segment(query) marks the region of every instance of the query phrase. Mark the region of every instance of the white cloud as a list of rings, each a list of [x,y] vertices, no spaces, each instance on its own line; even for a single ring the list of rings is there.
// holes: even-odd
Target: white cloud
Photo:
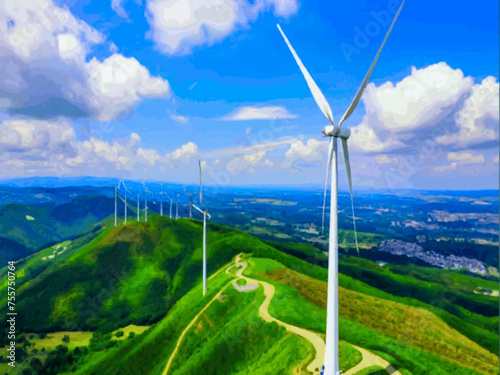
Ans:
[[[169,116],[175,121],[183,124],[187,124],[189,123],[189,119],[185,116],[179,115],[172,114],[174,115]]]
[[[437,172],[446,172],[456,170],[457,166],[457,163],[455,162],[445,165],[442,165],[433,167],[433,170]]]
[[[198,151],[198,147],[195,143],[191,142],[188,142],[172,152],[166,155],[167,159],[178,160],[185,161],[183,162],[189,163],[190,158],[197,155],[199,153]]]
[[[56,6],[51,0],[24,1],[6,0],[0,3],[0,99],[2,109],[18,114],[41,118],[55,118],[59,116],[78,117],[91,117],[101,120],[110,120],[128,110],[144,97],[167,97],[170,91],[167,80],[157,77],[152,77],[145,67],[135,60],[115,53],[102,62],[95,58],[87,62],[88,55],[95,46],[105,42],[105,36],[83,21],[74,17],[67,7]],[[110,51],[114,49],[111,43]]]
[[[459,162],[461,164],[482,164],[485,162],[485,158],[482,154],[472,155],[472,154],[468,152],[464,152],[460,153],[451,152],[447,154],[447,160],[451,160]]]
[[[434,148],[451,151],[460,150],[469,147],[493,147],[493,141],[498,140],[499,112],[498,101],[499,85],[494,77],[488,77],[476,85],[471,77],[465,77],[460,69],[453,69],[443,62],[420,69],[412,68],[411,74],[395,84],[388,82],[376,87],[373,83],[368,85],[363,97],[366,113],[361,123],[352,128],[351,144],[356,150],[371,153],[405,153],[418,151],[430,142]]]
[[[445,145],[456,144],[463,147],[484,143],[498,139],[499,109],[499,84],[494,77],[489,76],[480,83],[472,86],[470,94],[461,110],[456,114],[456,121],[458,128],[458,132],[449,133],[438,138],[438,142]]]
[[[308,163],[310,163],[324,160],[327,153],[327,141],[319,141],[313,138],[311,138],[304,143],[301,139],[291,144],[289,149],[285,152],[285,161],[289,163],[299,160],[302,160]]]
[[[111,7],[115,12],[117,15],[123,18],[128,18],[128,15],[123,5],[124,0],[111,0]]]
[[[493,158],[493,162],[498,164],[499,162],[499,156],[498,155]]]
[[[20,119],[9,119],[0,122],[0,162],[3,166],[2,174],[7,176],[46,175],[116,175],[116,171],[133,171],[142,166],[154,167],[157,162],[164,163],[169,162],[153,149],[147,149],[139,147],[142,138],[136,133],[131,133],[127,140],[108,142],[93,136],[86,140],[78,141],[73,127],[65,120],[60,119],[51,121]]]
[[[91,105],[95,108],[97,120],[111,120],[137,103],[144,97],[159,97],[168,95],[170,91],[169,85],[167,81],[158,77],[152,77],[147,69],[143,66],[134,58],[127,58],[119,54],[115,54],[101,62],[94,58],[87,64],[89,78],[88,79],[89,87],[92,94],[90,99]]]
[[[361,124],[351,129],[352,135],[349,140],[349,146],[356,150],[358,150],[372,153],[383,152],[388,152],[404,146],[402,142],[398,140],[395,136],[391,135],[386,140],[382,141],[377,134],[377,131],[365,123],[361,123]]]
[[[29,152],[35,151],[41,148],[46,149],[50,147],[56,148],[60,145],[70,141],[74,139],[75,135],[74,129],[68,122],[61,120],[56,122],[42,121],[32,121],[9,119],[0,123],[0,150],[5,153],[22,151]]]
[[[257,164],[261,159],[265,157],[267,152],[265,151],[258,151],[258,152],[251,154],[244,155],[244,159],[249,162],[253,165]]]
[[[289,119],[298,118],[295,114],[290,113],[286,108],[279,106],[245,106],[239,108],[227,115],[221,118],[222,120],[229,121],[256,120],[264,120],[285,119]]]
[[[298,9],[298,0],[258,0],[254,1],[242,0],[213,0],[209,2],[202,0],[147,0],[146,4],[148,21],[151,28],[149,35],[160,51],[169,55],[178,54],[187,54],[196,46],[215,43],[225,38],[238,28],[244,28],[260,14],[274,8],[274,15],[286,17],[296,13]]]
[[[377,157],[375,159],[378,164],[387,164],[391,163],[392,159],[387,155],[384,154],[384,155],[375,156]]]

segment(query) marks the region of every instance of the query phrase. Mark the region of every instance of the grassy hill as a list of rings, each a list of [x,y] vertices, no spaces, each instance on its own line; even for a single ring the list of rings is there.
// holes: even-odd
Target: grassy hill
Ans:
[[[234,277],[224,272],[236,254],[245,253],[249,264],[246,274],[274,285],[276,293],[269,307],[271,315],[284,322],[324,334],[325,328],[326,269],[317,264],[324,262],[324,254],[313,246],[281,243],[266,243],[246,233],[210,222],[208,236],[208,270],[211,275],[207,296],[201,297],[202,230],[200,221],[183,218],[175,221],[152,214],[148,223],[130,222],[115,228],[108,220],[101,223],[100,229],[79,238],[54,245],[17,263],[17,312],[23,318],[18,327],[25,333],[59,332],[54,337],[66,336],[61,331],[75,331],[75,343],[61,343],[62,347],[52,345],[48,353],[42,353],[35,335],[33,347],[26,346],[28,364],[38,359],[45,367],[37,373],[118,374],[162,374],[182,332],[202,309],[207,307],[188,331],[171,363],[169,374],[306,374],[305,368],[315,353],[311,344],[274,323],[265,323],[257,314],[264,297],[261,289],[246,293],[237,293],[231,283]],[[491,308],[494,297],[475,294],[478,287],[492,288],[489,281],[457,273],[407,265],[393,265],[383,268],[372,262],[355,257],[343,257],[341,262],[340,295],[342,363],[344,371],[359,362],[359,354],[349,343],[365,348],[384,358],[404,374],[498,374],[498,356],[492,353],[499,336],[493,322],[498,322],[498,311]],[[142,333],[118,340],[113,332],[131,325],[152,326]],[[439,305],[431,299],[436,293],[459,296],[456,310],[449,299]],[[6,296],[5,268],[0,273],[0,294]],[[397,287],[411,290],[406,295]],[[22,337],[29,341],[29,334]]]
[[[83,195],[69,201],[61,202],[48,202],[36,204],[8,204],[0,206],[0,230],[1,234],[0,245],[0,260],[15,260],[20,259],[31,253],[49,245],[68,239],[78,237],[92,229],[95,223],[107,218],[114,208],[112,199],[98,195]],[[9,240],[8,247],[4,245]]]

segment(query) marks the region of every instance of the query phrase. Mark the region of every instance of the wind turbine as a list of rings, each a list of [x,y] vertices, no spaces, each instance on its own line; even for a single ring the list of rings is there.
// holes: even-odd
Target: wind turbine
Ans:
[[[148,200],[148,194],[151,193],[148,189],[146,186],[144,191],[145,193],[145,203],[144,207],[145,215],[145,222],[149,221],[148,220],[148,204],[147,206]]]
[[[140,195],[138,192],[137,197],[137,220],[139,223],[140,219]]]
[[[114,204],[114,225],[116,228],[117,224],[117,203],[118,189],[116,185],[115,187]]]
[[[326,203],[326,191],[329,171],[331,170],[330,221],[329,246],[327,316],[325,361],[324,359],[324,375],[339,375],[338,318],[338,173],[337,138],[341,139],[345,162],[345,166],[351,200],[356,246],[358,248],[354,211],[351,172],[348,150],[347,141],[351,133],[349,129],[341,128],[342,123],[349,118],[356,108],[360,100],[383,48],[403,7],[405,0],[403,0],[386,34],[384,39],[359,88],[353,100],[337,125],[335,124],[332,111],[323,94],[305,67],[280,26],[278,28],[300,69],[319,108],[331,124],[322,129],[323,134],[330,137],[324,197],[323,214]]]
[[[207,232],[207,218],[211,220],[211,216],[206,209],[203,210],[194,204],[192,202],[192,206],[199,212],[203,215],[203,295],[205,295],[207,290],[207,250],[206,246]],[[201,162],[199,162],[200,180],[200,194],[199,196],[200,206],[202,206],[202,183],[201,185],[202,177],[202,171]]]
[[[171,220],[172,218],[172,214],[173,200],[172,198],[168,196],[166,197],[169,197],[170,201],[169,216]]]
[[[130,192],[126,186],[126,185],[123,180],[120,180],[118,185],[117,186],[116,191],[116,195],[124,204],[124,223],[127,223],[127,213],[128,209],[127,200],[127,192],[131,193]],[[124,198],[121,197],[119,193],[119,190],[122,185],[124,189]],[[116,208],[115,210],[115,217],[116,215]]]
[[[160,216],[163,216],[163,187],[161,184],[161,190],[159,194],[160,196]]]

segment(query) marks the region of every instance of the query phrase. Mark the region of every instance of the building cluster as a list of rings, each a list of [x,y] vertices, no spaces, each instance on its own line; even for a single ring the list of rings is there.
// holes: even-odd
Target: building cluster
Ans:
[[[482,275],[486,275],[488,272],[487,268],[481,261],[461,256],[451,255],[444,255],[431,251],[424,251],[423,247],[415,243],[411,243],[392,239],[392,240],[383,240],[378,247],[378,251],[386,252],[395,255],[405,255],[411,258],[417,258],[431,265],[443,268],[454,269],[466,269],[471,272]]]

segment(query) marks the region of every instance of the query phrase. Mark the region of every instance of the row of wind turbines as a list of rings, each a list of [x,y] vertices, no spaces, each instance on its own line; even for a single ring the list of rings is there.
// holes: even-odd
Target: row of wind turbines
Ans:
[[[203,206],[203,173],[201,160],[198,162],[200,183],[199,184],[199,206],[193,203],[191,198],[189,198],[189,218],[192,218],[193,207],[198,212],[203,215],[203,295],[205,295],[207,290],[207,219],[211,219],[211,216],[206,208],[199,208]],[[144,200],[144,221],[148,222],[148,196],[155,197],[159,197],[160,211],[160,215],[163,216],[164,197],[170,201],[170,206],[169,217],[173,220],[173,203],[175,203],[175,219],[179,219],[179,204],[178,200],[174,200],[168,193],[164,191],[162,184],[160,192],[151,192],[146,185],[142,192]],[[124,204],[124,223],[127,224],[127,214],[129,209],[128,204],[128,196],[133,194],[127,187],[124,181],[120,180],[118,184],[115,188],[114,203],[114,227],[118,226],[119,222],[118,206],[120,201]],[[136,211],[138,223],[140,220],[140,212],[141,194],[137,193],[137,207]],[[123,189],[123,197],[121,192]]]
[[[169,209],[170,207],[169,217],[173,219],[173,208],[175,203],[175,219],[179,219],[179,202],[170,197],[163,189],[163,185],[160,192],[152,192],[145,186],[143,190],[135,195],[137,196],[136,203],[136,211],[137,221],[141,221],[141,210],[144,214],[144,221],[148,222],[148,213],[149,209],[148,202],[152,201],[147,196],[151,196],[153,203],[158,204],[154,199],[155,197],[159,198],[160,211],[160,215],[164,217],[164,196],[169,202]],[[128,211],[132,209],[129,206],[130,200],[128,200],[128,196],[132,196],[134,195],[127,187],[124,181],[120,180],[118,184],[115,188],[114,201],[115,206],[114,213],[114,227],[118,226],[119,222],[119,202],[122,202],[124,206],[124,223],[127,223],[128,219]],[[143,209],[140,208],[141,204],[141,195],[143,196],[144,204]],[[190,209],[190,218],[192,215]]]

